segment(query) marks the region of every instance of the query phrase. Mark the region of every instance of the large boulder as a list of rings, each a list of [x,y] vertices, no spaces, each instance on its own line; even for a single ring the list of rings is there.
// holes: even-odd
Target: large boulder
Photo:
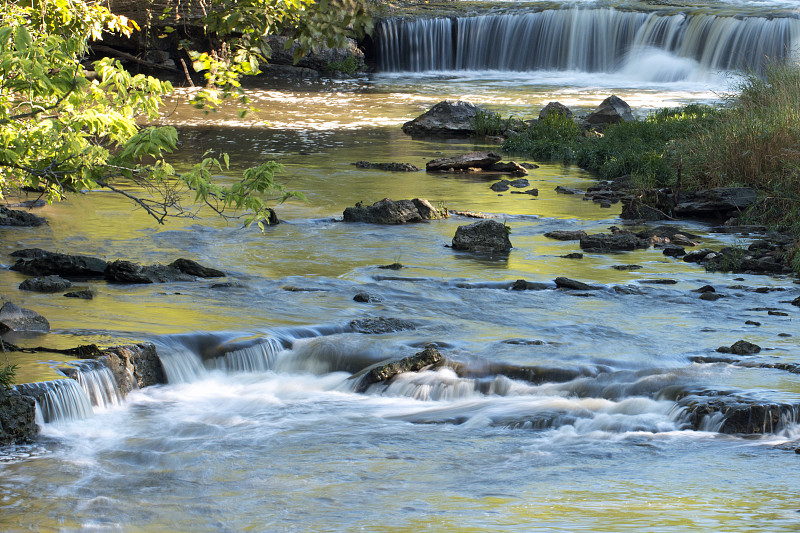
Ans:
[[[442,361],[442,354],[432,345],[427,345],[424,350],[413,355],[399,360],[379,363],[368,368],[353,378],[360,378],[356,386],[356,392],[364,392],[372,385],[377,383],[386,382],[400,374],[410,372],[417,372],[425,368],[438,363]]]
[[[21,332],[25,331],[34,332],[48,332],[50,329],[50,324],[43,316],[29,309],[22,308],[11,302],[6,302],[0,309],[0,333],[4,333],[10,331]]]
[[[512,247],[509,237],[509,228],[504,224],[494,220],[481,220],[465,226],[459,226],[452,241],[452,245],[453,249],[475,252],[490,252],[508,253]]]
[[[609,124],[613,124],[625,121],[633,121],[634,119],[629,105],[617,96],[613,95],[604,100],[595,110],[586,117],[585,122],[589,127],[601,129]]]
[[[56,274],[68,279],[103,278],[108,263],[102,259],[80,255],[69,255],[56,252],[51,252],[37,248],[14,251],[11,255],[18,259],[11,269],[33,276],[46,276]]]
[[[746,187],[727,187],[687,193],[681,193],[673,211],[676,216],[706,219],[713,218],[722,220],[738,214],[756,201],[756,193],[754,189]]]
[[[188,275],[201,278],[207,278],[224,277],[226,274],[222,271],[210,267],[206,267],[193,260],[183,258],[179,258],[172,262],[169,266],[178,270]]]
[[[447,213],[437,210],[426,200],[417,198],[410,200],[402,200],[396,201],[386,198],[367,207],[360,202],[354,207],[347,207],[343,213],[343,221],[348,222],[363,222],[377,224],[387,224],[392,225],[419,222],[446,217]]]
[[[471,152],[451,157],[441,158],[429,161],[426,165],[427,172],[459,172],[468,171],[476,169],[483,170],[489,169],[494,165],[501,161],[502,156],[494,152]]]
[[[474,120],[477,115],[478,111],[485,111],[469,102],[458,100],[446,100],[436,104],[426,112],[414,119],[405,123],[402,127],[404,133],[414,136],[467,136],[475,133]]]
[[[154,345],[150,343],[138,343],[140,344],[123,345],[109,348],[103,351],[101,356],[96,358],[108,367],[114,377],[120,391],[125,396],[133,389],[167,383],[167,377]]]
[[[557,101],[553,101],[548,103],[539,113],[539,119],[541,120],[546,118],[552,114],[560,115],[568,118],[572,118],[573,114],[571,110],[566,106]]]
[[[46,219],[38,216],[26,211],[14,210],[0,205],[0,226],[6,226],[29,227],[42,225],[46,223]]]
[[[29,443],[37,434],[39,429],[35,421],[35,400],[28,396],[23,396],[13,389],[5,390],[0,385],[0,446]]]

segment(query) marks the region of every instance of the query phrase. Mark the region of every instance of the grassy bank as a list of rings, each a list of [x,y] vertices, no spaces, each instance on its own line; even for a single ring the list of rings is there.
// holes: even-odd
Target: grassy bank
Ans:
[[[800,237],[800,64],[770,67],[763,78],[753,76],[745,80],[735,93],[717,107],[691,105],[681,108],[659,110],[645,119],[610,126],[600,135],[582,132],[572,120],[558,115],[551,115],[506,140],[503,147],[509,153],[522,153],[541,161],[558,161],[577,165],[596,174],[603,179],[611,179],[630,174],[635,188],[679,188],[683,190],[699,190],[715,187],[748,186],[758,191],[759,201],[743,215],[742,222],[759,224]],[[796,253],[793,264],[795,271],[800,273],[800,253]]]

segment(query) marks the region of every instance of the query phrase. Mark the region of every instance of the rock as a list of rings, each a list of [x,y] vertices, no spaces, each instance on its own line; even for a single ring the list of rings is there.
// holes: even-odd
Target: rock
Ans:
[[[761,323],[756,321],[751,320],[747,320],[745,323],[746,325],[761,326]]]
[[[657,278],[653,279],[644,279],[637,281],[642,284],[666,285],[674,285],[678,283],[678,281],[673,279],[663,278]]]
[[[417,328],[413,322],[406,320],[394,318],[387,318],[380,317],[376,318],[371,318],[359,319],[351,321],[349,325],[352,330],[357,333],[368,334],[381,334],[407,330],[413,330]]]
[[[539,116],[539,120],[545,119],[548,115],[555,114],[563,116],[567,118],[572,118],[573,114],[571,110],[566,106],[559,102],[555,101],[554,102],[550,102],[540,111]]]
[[[495,191],[496,192],[504,192],[509,190],[510,186],[510,182],[507,180],[502,180],[500,181],[495,183],[490,186],[491,190]]]
[[[65,297],[71,298],[86,299],[94,299],[95,292],[89,289],[84,290],[68,292],[62,295]]]
[[[475,134],[474,121],[479,111],[488,112],[471,103],[459,100],[446,100],[436,104],[423,114],[414,119],[403,124],[402,131],[408,135],[417,136],[466,136]]]
[[[540,166],[536,164],[525,162],[519,165],[528,170],[536,169],[540,168]]]
[[[405,267],[401,263],[395,262],[395,263],[384,265],[380,265],[376,268],[384,269],[393,270],[399,270]]]
[[[419,168],[412,164],[408,163],[399,163],[395,162],[387,163],[373,163],[366,161],[359,161],[353,164],[358,168],[365,169],[374,169],[393,172],[416,172],[420,170]]]
[[[624,232],[610,234],[598,234],[586,235],[580,239],[580,246],[582,250],[590,252],[601,253],[619,251],[629,251],[641,248],[649,248],[649,241],[640,238],[633,234]]]
[[[50,324],[44,317],[32,310],[20,307],[10,302],[6,302],[0,309],[0,333],[4,333],[8,331],[13,331],[20,332],[24,331],[39,332],[48,332],[50,329]]]
[[[530,282],[522,279],[518,279],[508,288],[515,291],[532,290],[541,290],[550,289],[551,287],[549,284],[545,283]]]
[[[739,394],[729,394],[719,391],[702,391],[701,393],[684,397],[678,402],[686,411],[685,421],[695,430],[708,429],[706,425],[707,420],[715,421],[715,429],[726,434],[760,434],[781,431],[788,424],[793,424],[797,422],[799,409],[797,405],[771,402],[764,403],[752,398]]]
[[[0,387],[0,446],[30,443],[38,433],[39,429],[35,421],[35,399],[28,396],[24,396],[15,390],[6,390]]]
[[[369,206],[365,206],[360,202],[354,207],[349,207],[344,210],[343,217],[345,222],[360,222],[376,224],[387,224],[392,225],[419,222],[446,217],[447,213],[436,209],[425,199],[402,200],[396,201],[386,198]]]
[[[427,345],[424,350],[413,355],[399,360],[387,362],[379,363],[370,367],[358,375],[360,378],[356,386],[356,392],[365,392],[371,385],[388,381],[400,374],[410,372],[417,372],[425,368],[438,363],[442,361],[442,356],[438,350],[432,345]]]
[[[103,350],[102,355],[96,358],[107,366],[114,376],[121,393],[126,396],[134,388],[142,388],[159,384],[167,384],[167,378],[164,368],[153,344],[149,343],[140,343],[113,347]]]
[[[618,270],[624,271],[635,270],[639,270],[643,268],[641,265],[629,264],[625,264],[623,265],[612,265],[611,269],[612,268]]]
[[[208,278],[223,277],[227,274],[219,270],[201,265],[195,261],[183,258],[179,258],[172,262],[169,266],[178,270],[188,275],[203,278]]]
[[[626,196],[621,199],[622,203],[622,210],[620,216],[622,219],[629,220],[653,221],[668,220],[670,217],[661,210],[645,203],[640,198],[633,196]]]
[[[534,188],[523,191],[511,191],[511,194],[525,194],[533,196],[538,196],[539,192],[539,190],[535,188]]]
[[[769,312],[768,310],[768,315],[773,316],[789,316],[789,314],[781,311],[776,311],[770,310]]]
[[[108,264],[106,269],[105,276],[108,281],[120,283],[138,283],[142,284],[161,283],[183,281],[195,281],[194,277],[184,273],[176,268],[157,264],[145,266],[130,261],[122,260],[118,260]]]
[[[0,206],[0,226],[32,227],[42,225],[46,223],[46,219],[25,211],[15,210],[2,206]]]
[[[601,129],[610,124],[633,121],[634,119],[629,105],[617,96],[613,95],[604,100],[595,110],[586,117],[585,121],[587,125],[594,128]]]
[[[564,187],[559,185],[554,189],[557,193],[561,194],[572,195],[581,195],[586,192],[580,189],[570,188]]]
[[[800,297],[798,297],[791,301],[791,303],[792,305],[800,307]]]
[[[681,193],[673,211],[676,216],[706,219],[725,219],[738,214],[756,201],[756,193],[754,189],[746,187],[730,187],[726,188],[715,188],[709,190],[685,193]]]
[[[703,293],[712,293],[716,292],[715,288],[713,286],[709,285],[705,285],[695,290],[694,291],[694,292]]]
[[[492,220],[482,220],[471,224],[458,227],[452,242],[453,249],[475,252],[491,252],[508,253],[512,247],[509,237],[509,229],[505,224]]]
[[[571,253],[560,256],[561,258],[574,259],[582,259],[584,255],[582,253],[574,252],[575,253]]]
[[[521,178],[512,181],[506,180],[502,180],[499,182],[494,183],[491,187],[491,189],[497,192],[502,192],[507,190],[511,187],[519,188],[528,187],[530,184],[527,179]],[[538,194],[538,191],[535,192]]]
[[[712,249],[707,248],[703,248],[703,249],[690,252],[685,255],[682,259],[686,262],[700,263],[704,262],[709,255],[714,253]]]
[[[752,355],[760,352],[762,347],[744,340],[739,340],[729,347],[720,347],[715,351],[722,353],[728,353],[736,355]]]
[[[353,298],[354,301],[362,303],[378,303],[383,300],[379,296],[371,295],[367,293],[362,291],[357,293]]]
[[[699,299],[706,301],[715,301],[725,297],[724,295],[718,293],[712,292],[705,292],[700,295]]]
[[[501,160],[502,156],[494,152],[470,152],[463,154],[451,157],[435,159],[430,161],[425,165],[428,172],[462,172],[477,169],[485,170]]]
[[[13,252],[12,256],[18,258],[11,270],[18,271],[31,276],[46,276],[55,274],[71,280],[80,279],[103,278],[108,263],[102,259],[80,255],[69,255],[35,248],[33,249],[25,249]]]
[[[72,286],[72,282],[57,275],[48,276],[33,278],[25,280],[19,285],[19,289],[22,290],[32,291],[46,293],[52,293],[64,291]]]
[[[602,288],[600,287],[592,286],[582,282],[568,278],[564,277],[557,277],[554,281],[557,288],[561,289],[578,290],[598,290]]]
[[[486,167],[480,167],[487,171],[492,172],[519,175],[526,175],[528,172],[523,166],[513,161],[501,162],[494,163]],[[524,187],[529,185],[528,180],[523,180],[527,184],[523,185],[511,185],[515,187]],[[519,182],[521,180],[514,180]]]
[[[683,247],[679,246],[671,245],[667,245],[663,250],[663,255],[670,257],[680,257],[685,255],[686,251]]]
[[[556,230],[548,232],[543,235],[548,238],[562,241],[566,241],[579,240],[587,235],[586,231],[580,230]]]

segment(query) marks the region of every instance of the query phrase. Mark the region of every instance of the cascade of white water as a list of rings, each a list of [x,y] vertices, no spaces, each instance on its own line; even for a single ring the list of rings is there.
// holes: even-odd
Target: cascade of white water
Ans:
[[[92,405],[103,408],[121,404],[123,399],[115,380],[110,370],[100,362],[87,360],[75,362],[71,364],[77,369],[76,378],[78,382],[84,390]]]
[[[57,423],[86,418],[92,416],[93,412],[91,403],[83,387],[75,379],[62,379],[51,381],[16,385],[17,390],[21,393],[35,398],[43,423]]]
[[[740,18],[702,14],[664,14],[622,11],[610,8],[594,9],[569,8],[521,14],[429,19],[391,19],[381,22],[376,32],[378,71],[395,72],[411,71],[498,70],[505,71],[572,70],[591,72],[615,72],[652,55],[654,51],[693,61],[701,71],[737,70],[760,72],[771,61],[787,58],[800,45],[800,19],[753,17]],[[660,66],[656,63],[653,67],[656,78]]]
[[[284,349],[282,342],[275,338],[270,337],[263,340],[238,349],[225,352],[224,355],[210,359],[206,363],[206,367],[213,368],[230,372],[264,372],[272,369],[274,363],[275,355]]]

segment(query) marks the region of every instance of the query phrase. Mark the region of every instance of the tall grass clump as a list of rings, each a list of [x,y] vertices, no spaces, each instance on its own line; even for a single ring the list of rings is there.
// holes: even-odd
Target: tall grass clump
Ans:
[[[580,129],[572,119],[556,113],[551,113],[544,118],[534,122],[522,131],[509,137],[503,144],[503,151],[515,153],[523,153],[540,161],[557,161],[569,164],[575,162],[575,155],[581,139],[579,137]]]
[[[479,137],[488,136],[499,136],[511,130],[520,129],[525,125],[522,121],[511,116],[507,118],[503,119],[501,115],[495,112],[478,109],[475,116],[471,120],[471,125],[475,132],[475,136]]]

